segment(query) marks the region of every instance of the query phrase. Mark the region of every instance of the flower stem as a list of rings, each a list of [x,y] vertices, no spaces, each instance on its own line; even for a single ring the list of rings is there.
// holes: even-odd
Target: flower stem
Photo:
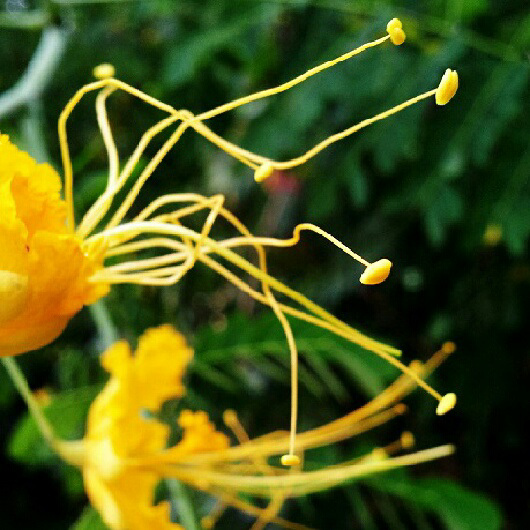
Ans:
[[[187,487],[178,480],[176,479],[167,479],[166,483],[172,498],[176,504],[177,511],[182,525],[188,530],[201,530],[201,527]]]
[[[35,398],[22,371],[13,358],[9,357],[2,357],[0,359],[19,393],[24,400],[28,407],[30,414],[33,418],[41,434],[52,450],[64,461],[74,466],[81,467],[84,461],[84,455],[85,449],[82,441],[63,441],[55,435],[53,428],[46,417],[41,407]]]
[[[22,371],[13,358],[9,357],[2,357],[1,361],[19,393],[26,403],[30,413],[36,423],[39,430],[44,438],[51,448],[58,452],[58,440],[53,431],[52,427],[45,416],[39,404],[35,398]]]

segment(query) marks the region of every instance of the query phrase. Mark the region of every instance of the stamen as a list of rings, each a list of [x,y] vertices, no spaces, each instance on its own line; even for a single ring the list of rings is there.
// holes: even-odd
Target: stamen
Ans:
[[[436,91],[435,98],[436,104],[441,105],[445,105],[452,99],[456,92],[458,88],[458,76],[457,72],[448,68],[445,72]]]
[[[363,273],[360,278],[360,283],[367,285],[373,285],[381,283],[388,277],[392,264],[388,259],[382,259],[368,265]]]
[[[115,76],[115,69],[113,65],[109,63],[103,63],[96,66],[93,70],[93,75],[96,79],[100,80],[112,78]]]
[[[393,18],[387,25],[387,31],[390,37],[391,42],[395,45],[401,45],[405,40],[406,36],[403,30],[401,21],[397,18]]]
[[[286,454],[281,457],[281,464],[289,467],[296,466],[300,464],[300,459],[297,455],[293,454]]]
[[[412,465],[449,455],[454,452],[454,446],[446,445],[380,461],[367,461],[363,463],[329,468],[317,471],[295,472],[290,472],[273,476],[251,476],[206,469],[201,470],[201,480],[206,480],[213,488],[261,496],[269,496],[273,493],[285,493],[289,495],[304,495],[330,487],[351,479],[404,466]],[[173,472],[183,480],[193,484],[197,482],[197,471],[189,466],[176,464],[173,468]]]
[[[454,393],[448,393],[442,397],[436,410],[436,415],[443,415],[452,409],[453,409],[456,404],[457,398]]]
[[[368,457],[363,459],[363,461],[378,462],[380,462],[388,459],[389,455],[385,448],[381,448],[377,447],[372,450]]]
[[[274,171],[274,167],[269,163],[264,163],[256,169],[254,174],[254,178],[257,183],[261,182],[270,177]]]
[[[443,343],[441,349],[441,350],[445,355],[449,355],[455,352],[456,348],[456,344],[455,343],[451,341],[446,341],[448,342]]]
[[[300,233],[305,230],[314,232],[323,237],[355,260],[368,267],[360,278],[361,283],[369,283],[362,278],[376,278],[376,273],[381,279],[375,283],[381,283],[388,276],[390,268],[392,265],[390,261],[386,259],[380,260],[372,264],[363,258],[326,231],[311,223],[300,223],[294,228],[292,238],[286,240],[282,240],[274,238],[263,238],[254,236],[245,238],[233,238],[225,240],[221,244],[227,248],[233,248],[245,244],[258,243],[262,245],[280,247],[290,247],[296,245],[300,240]],[[386,276],[382,277],[385,272]]]
[[[415,444],[415,438],[413,434],[409,431],[406,431],[402,433],[400,440],[401,445],[403,449],[411,449]]]
[[[226,426],[232,430],[238,441],[240,445],[241,444],[249,441],[248,435],[239,420],[237,414],[234,410],[228,409],[223,412],[223,420]]]
[[[285,162],[271,162],[275,169],[289,169],[303,164],[331,145],[357,132],[362,129],[386,118],[414,104],[435,94],[438,89],[433,89],[410,99],[370,118],[364,120],[353,126],[348,128],[343,131],[330,136],[310,149],[305,154]]]
[[[108,86],[99,93],[96,99],[96,113],[97,119],[109,160],[109,174],[107,187],[113,186],[119,174],[119,155],[112,134],[105,106],[106,100],[116,89],[112,86]]]
[[[222,105],[204,113],[198,115],[198,119],[202,121],[206,120],[218,115],[254,101],[272,96],[287,90],[298,84],[302,83],[312,76],[318,74],[324,70],[334,66],[339,63],[347,60],[354,56],[359,54],[365,50],[383,43],[390,37],[387,35],[366,44],[362,45],[355,49],[342,55],[336,59],[330,60],[310,69],[292,80],[282,84],[276,87],[260,91],[248,96],[243,97]]]

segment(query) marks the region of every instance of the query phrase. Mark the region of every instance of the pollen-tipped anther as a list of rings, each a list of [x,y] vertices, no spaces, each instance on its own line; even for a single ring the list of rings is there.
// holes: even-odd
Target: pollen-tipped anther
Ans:
[[[452,99],[456,92],[458,87],[458,75],[456,71],[449,69],[447,69],[444,74],[437,89],[435,94],[435,98],[436,104],[441,105],[445,105]]]
[[[395,45],[402,45],[406,38],[406,35],[402,28],[402,22],[397,18],[393,18],[387,25],[387,31],[390,37],[391,42]]]
[[[456,404],[457,398],[454,393],[449,393],[444,395],[440,401],[436,410],[436,415],[443,415],[452,409],[453,409]]]
[[[0,323],[6,322],[10,320],[20,313],[24,307],[26,303],[28,295],[28,277],[10,271],[0,270]]]
[[[274,167],[269,163],[264,163],[256,169],[254,174],[254,178],[256,182],[261,182],[265,180],[271,176],[274,170]]]
[[[224,411],[223,416],[223,421],[227,427],[231,427],[235,425],[238,421],[237,419],[237,415],[234,410],[228,409]]]
[[[300,459],[297,455],[291,454],[286,454],[281,457],[281,463],[282,465],[292,467],[300,464]]]
[[[488,224],[484,232],[483,237],[483,241],[485,245],[490,246],[494,246],[498,245],[501,240],[502,240],[503,232],[502,226],[495,224]]]
[[[400,439],[401,445],[403,449],[410,449],[414,446],[415,442],[415,438],[413,434],[409,431],[404,431],[406,432],[403,432]]]
[[[95,78],[99,80],[108,79],[114,77],[115,73],[115,69],[113,65],[109,63],[105,63],[98,65],[94,68],[92,73]]]
[[[456,345],[455,343],[451,341],[446,341],[448,342],[443,343],[441,348],[444,353],[449,354],[453,354],[456,349]]]
[[[384,448],[374,448],[370,454],[368,458],[372,461],[376,461],[377,462],[386,460],[389,456],[387,452]]]
[[[382,259],[368,265],[363,273],[360,278],[360,283],[367,285],[373,285],[381,283],[388,277],[392,264],[388,259]]]

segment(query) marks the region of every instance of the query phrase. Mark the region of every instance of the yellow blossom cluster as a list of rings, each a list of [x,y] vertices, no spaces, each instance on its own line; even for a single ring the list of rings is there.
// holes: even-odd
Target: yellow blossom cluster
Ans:
[[[170,428],[148,415],[157,411],[165,400],[182,396],[185,391],[182,381],[183,373],[193,354],[183,337],[168,326],[147,331],[140,339],[134,356],[125,341],[116,342],[102,355],[102,364],[112,377],[90,408],[85,439],[73,449],[74,457],[81,460],[86,491],[93,505],[99,510],[107,524],[114,529],[176,528],[169,521],[168,505],[153,506],[154,489],[161,476],[143,464],[153,456],[165,450]],[[179,421],[183,434],[181,442],[171,450],[174,454],[183,455],[222,449],[228,446],[228,438],[215,430],[203,412],[182,411]]]
[[[183,397],[185,390],[181,379],[192,354],[183,337],[168,325],[149,330],[141,337],[134,355],[125,341],[117,342],[102,355],[101,363],[110,373],[110,379],[90,407],[85,437],[78,441],[60,441],[55,443],[60,455],[72,464],[81,468],[88,497],[111,530],[145,530],[151,528],[174,530],[181,528],[177,523],[171,522],[168,502],[155,503],[155,487],[161,480],[174,478],[217,497],[220,503],[204,520],[204,527],[211,527],[225,506],[233,506],[257,517],[253,530],[261,529],[269,522],[275,522],[286,528],[306,528],[282,519],[277,515],[285,499],[325,489],[355,478],[405,465],[411,465],[450,454],[453,447],[446,446],[393,457],[394,453],[411,449],[415,438],[406,431],[397,441],[368,453],[353,461],[312,471],[303,471],[297,466],[290,470],[270,464],[269,459],[284,452],[289,444],[289,434],[280,430],[250,441],[234,411],[225,411],[224,421],[237,438],[239,444],[230,447],[228,436],[217,430],[204,411],[183,410],[178,418],[181,435],[177,444],[167,447],[170,427],[156,419],[156,412],[165,400]],[[306,450],[340,441],[365,432],[403,413],[406,408],[398,402],[417,385],[404,374],[383,392],[367,404],[343,417],[299,435],[298,448],[301,457]],[[424,365],[416,361],[411,368],[424,378],[454,350],[454,346],[448,342]],[[240,493],[269,499],[268,507],[262,508],[240,497]]]

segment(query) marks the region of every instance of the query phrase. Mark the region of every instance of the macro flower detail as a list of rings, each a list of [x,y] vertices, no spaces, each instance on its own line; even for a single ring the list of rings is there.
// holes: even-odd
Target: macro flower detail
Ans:
[[[41,197],[31,206],[20,206],[20,219],[8,199],[2,201],[11,213],[6,218],[5,238],[19,243],[12,262],[1,267],[10,273],[0,280],[0,289],[9,292],[10,307],[0,332],[0,355],[12,355],[40,347],[54,339],[76,312],[105,293],[109,285],[125,283],[159,286],[175,285],[198,263],[205,265],[257,301],[271,308],[283,330],[291,360],[291,414],[289,451],[283,461],[289,465],[297,465],[296,442],[298,399],[298,354],[296,342],[288,317],[299,319],[332,332],[378,355],[413,379],[439,402],[444,398],[398,359],[401,351],[370,338],[335,317],[300,293],[285,285],[268,272],[265,248],[271,247],[289,248],[297,244],[303,232],[312,232],[322,237],[365,267],[360,283],[374,285],[386,280],[392,264],[387,258],[369,262],[321,228],[311,223],[301,223],[295,226],[291,238],[256,237],[232,212],[224,208],[224,195],[205,196],[195,193],[171,193],[156,198],[132,218],[128,218],[139,193],[165,157],[188,129],[197,133],[253,171],[255,180],[262,182],[276,171],[284,171],[300,166],[336,142],[440,92],[440,88],[430,90],[324,139],[303,154],[287,161],[277,161],[244,149],[222,138],[205,124],[208,120],[249,103],[286,91],[329,68],[390,40],[398,45],[404,38],[401,22],[394,18],[388,26],[386,35],[312,68],[288,82],[238,99],[197,115],[164,103],[113,77],[112,65],[103,65],[95,71],[99,80],[84,86],[74,94],[61,113],[58,126],[64,173],[64,201],[59,198],[60,183],[56,174],[46,166],[40,166],[11,145],[6,151],[19,153],[20,165],[38,169],[47,177],[13,181],[11,193],[24,198],[25,205],[32,196]],[[108,180],[105,190],[77,223],[74,208],[74,174],[68,141],[67,121],[84,95],[98,90],[95,104],[97,120],[109,162]],[[146,131],[125,163],[121,164],[106,106],[107,99],[119,89],[163,112],[166,116]],[[145,166],[140,161],[155,136],[171,128],[171,134]],[[233,237],[218,239],[213,234],[218,219],[229,223],[234,233]],[[207,215],[200,228],[189,220],[197,215]],[[247,257],[246,248],[255,250],[257,265]],[[28,252],[25,245],[24,230],[32,234]],[[131,183],[135,169],[140,175]],[[445,399],[444,406],[457,401]],[[9,230],[19,233],[18,240]],[[124,196],[118,205],[115,198]]]
[[[411,433],[404,432],[397,441],[369,452],[353,461],[304,472],[299,466],[289,470],[270,463],[270,459],[284,452],[289,444],[289,433],[277,431],[255,439],[249,438],[234,411],[224,411],[224,421],[239,443],[231,447],[228,435],[217,430],[204,411],[182,410],[178,418],[180,441],[168,447],[170,426],[160,422],[154,415],[164,401],[182,397],[185,393],[182,378],[193,353],[181,335],[169,325],[148,330],[140,339],[134,355],[125,341],[117,342],[102,354],[101,363],[110,373],[110,379],[90,407],[85,437],[78,441],[57,441],[56,446],[62,458],[82,469],[85,489],[92,504],[112,530],[179,529],[180,525],[170,521],[170,507],[166,501],[154,505],[155,488],[161,480],[174,478],[217,498],[221,504],[203,519],[204,527],[211,528],[226,506],[232,506],[257,517],[253,530],[261,529],[269,522],[275,522],[287,528],[302,528],[280,518],[278,514],[285,499],[329,488],[352,479],[406,465],[412,465],[451,454],[451,445],[399,456],[393,454],[412,449],[415,440]],[[367,404],[339,419],[300,434],[298,446],[301,455],[307,450],[340,441],[365,432],[403,414],[406,408],[399,401],[417,385],[410,377],[403,375],[384,391]],[[445,344],[426,364],[415,362],[410,368],[424,378],[455,349]],[[271,504],[264,509],[255,504],[249,498],[267,498]]]
[[[87,493],[94,506],[99,510],[107,524],[114,529],[177,528],[178,525],[169,524],[168,507],[164,504],[153,506],[154,489],[160,477],[150,469],[142,467],[144,461],[165,450],[170,428],[147,415],[157,411],[163,402],[171,398],[181,397],[185,391],[182,380],[187,363],[191,360],[192,354],[183,337],[168,326],[163,326],[147,331],[140,339],[134,356],[126,342],[122,341],[116,343],[103,354],[101,363],[111,375],[110,380],[91,406],[88,419],[86,437],[76,448],[82,456],[83,476]],[[204,413],[182,412],[179,424],[183,431],[182,441],[173,449],[183,454],[220,449],[228,446],[228,438],[215,430]]]
[[[38,348],[54,340],[62,331],[71,317],[85,305],[92,303],[107,292],[107,287],[104,283],[94,284],[88,280],[101,265],[103,256],[95,254],[88,256],[82,251],[80,239],[66,227],[66,204],[60,197],[61,182],[58,174],[48,164],[38,164],[26,153],[21,151],[11,143],[6,135],[0,135],[0,144],[0,290],[3,306],[0,312],[0,356],[14,355]]]

